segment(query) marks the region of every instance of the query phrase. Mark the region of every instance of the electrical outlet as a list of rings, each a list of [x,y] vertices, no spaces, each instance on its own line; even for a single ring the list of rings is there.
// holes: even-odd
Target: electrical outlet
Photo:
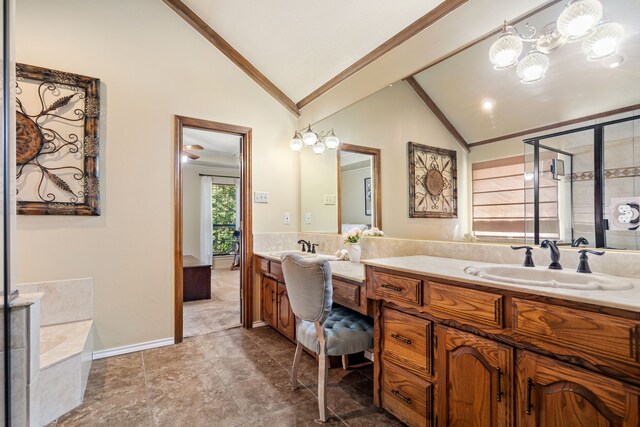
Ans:
[[[307,224],[311,224],[312,220],[311,219],[311,213],[305,213],[305,223]]]
[[[336,195],[326,194],[324,194],[324,205],[335,205],[336,203]]]
[[[284,223],[285,225],[289,225],[290,223],[290,214],[289,212],[285,212],[284,215]]]
[[[257,203],[269,203],[268,199],[269,197],[269,193],[267,192],[256,192],[258,191],[254,192],[254,202]]]

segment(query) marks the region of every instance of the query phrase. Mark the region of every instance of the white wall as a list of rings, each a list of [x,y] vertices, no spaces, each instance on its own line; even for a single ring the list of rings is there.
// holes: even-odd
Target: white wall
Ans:
[[[337,158],[335,150],[328,150],[320,155],[316,154],[308,147],[304,147],[299,154],[300,158],[300,225],[301,232],[338,233],[337,208],[337,202],[331,206],[324,203],[324,195],[330,195],[337,196]],[[311,214],[311,223],[307,225],[305,217],[307,213]]]
[[[466,195],[467,154],[435,116],[424,104],[407,83],[401,81],[315,124],[314,128],[318,130],[333,128],[343,143],[381,148],[382,230],[390,237],[440,240],[461,239],[467,228],[467,214],[463,205]],[[409,218],[409,204],[407,144],[410,141],[457,151],[458,173],[458,194],[459,206],[457,219]]]
[[[345,171],[341,171],[341,197],[342,223],[359,224],[373,224],[373,215],[369,216],[365,215],[365,195],[364,178],[371,178],[371,166]]]
[[[297,127],[297,120],[278,103],[159,0],[111,1],[64,0],[54,1],[21,0],[17,6],[16,27],[17,61],[101,78],[103,128],[101,136],[102,217],[65,217],[21,216],[17,226],[17,283],[88,277],[94,277],[96,350],[173,337],[173,174],[172,170],[173,116],[177,114],[245,126],[253,128],[253,190],[270,192],[270,204],[254,206],[254,230],[280,232],[298,230],[298,160],[286,144]],[[283,226],[283,211],[291,212],[292,225]]]

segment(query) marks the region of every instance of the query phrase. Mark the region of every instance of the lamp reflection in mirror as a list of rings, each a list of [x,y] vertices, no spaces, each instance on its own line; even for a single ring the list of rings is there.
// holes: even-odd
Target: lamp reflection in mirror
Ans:
[[[312,149],[315,154],[321,154],[325,152],[326,148],[325,144],[322,142],[320,141],[313,145]]]
[[[549,59],[546,55],[558,49],[566,43],[580,40],[584,40],[582,46],[588,60],[599,60],[613,55],[617,52],[625,31],[621,25],[613,22],[600,22],[603,16],[603,7],[599,0],[570,0],[556,21],[548,24],[544,27],[541,35],[536,37],[536,28],[526,24],[528,34],[520,34],[515,27],[504,23],[500,34],[489,50],[489,58],[495,69],[500,70],[512,67],[517,64],[516,71],[522,83],[529,84],[542,80],[549,67]],[[531,43],[532,47],[523,59],[519,59],[523,49],[523,43]]]
[[[533,83],[543,79],[549,67],[550,62],[548,57],[542,53],[537,51],[532,51],[525,56],[519,63],[516,70],[521,82],[527,84]]]
[[[591,32],[598,22],[602,19],[603,13],[603,7],[599,0],[572,0],[567,5],[556,21],[557,26],[559,33],[571,40],[576,40],[581,38]]]
[[[587,59],[592,60],[597,60],[608,57],[616,53],[624,34],[624,28],[619,24],[612,22],[604,22],[596,27],[596,28],[583,42],[582,46],[584,51],[587,55]]]

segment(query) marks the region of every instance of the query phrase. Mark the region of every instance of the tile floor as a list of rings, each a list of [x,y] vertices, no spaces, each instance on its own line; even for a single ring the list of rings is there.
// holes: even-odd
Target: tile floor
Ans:
[[[317,420],[317,362],[310,356],[303,353],[299,379],[302,385],[297,391],[290,391],[290,372],[295,346],[268,326],[249,330],[237,328],[185,339],[182,344],[94,361],[83,405],[49,425],[54,427],[73,426],[189,426],[307,426],[320,424]],[[373,426],[396,426],[400,423],[392,416],[374,407],[372,403],[372,368],[366,368],[345,371],[340,368],[330,370],[328,400],[331,416],[326,425]]]
[[[231,271],[227,269],[212,269],[211,289],[212,299],[186,302],[183,307],[184,336],[188,337],[206,334],[240,326],[240,270]]]

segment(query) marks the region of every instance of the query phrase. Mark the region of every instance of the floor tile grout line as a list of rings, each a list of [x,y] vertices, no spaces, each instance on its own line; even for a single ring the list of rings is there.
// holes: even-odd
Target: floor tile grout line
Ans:
[[[147,400],[147,404],[148,408],[150,425],[153,426],[155,425],[155,421],[153,415],[153,411],[151,399],[150,394],[149,385],[147,377],[146,367],[144,357],[144,350],[140,354],[142,362],[143,373],[144,377],[145,385],[145,389]]]

